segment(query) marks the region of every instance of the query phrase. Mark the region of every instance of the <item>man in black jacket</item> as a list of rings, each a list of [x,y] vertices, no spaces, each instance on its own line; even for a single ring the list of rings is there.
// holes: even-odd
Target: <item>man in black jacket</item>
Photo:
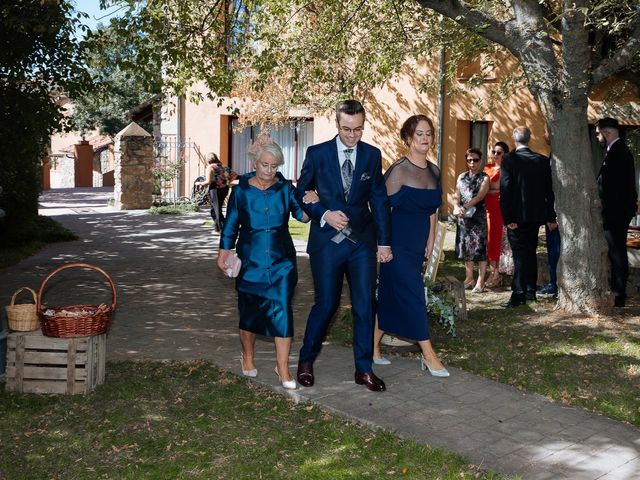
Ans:
[[[604,232],[608,247],[608,253],[611,265],[610,288],[615,297],[614,301],[615,307],[624,307],[626,298],[626,286],[628,274],[628,262],[626,244],[628,227],[631,220],[636,213],[637,190],[633,155],[618,135],[620,128],[617,120],[610,118],[603,118],[596,123],[596,135],[601,145],[606,148],[606,153],[597,178],[599,194],[601,200]]]
[[[501,306],[507,308],[525,304],[526,300],[535,301],[537,274],[537,261],[536,252],[539,227],[545,223],[552,224],[556,222],[550,164],[548,157],[532,151],[528,147],[531,135],[530,129],[524,126],[520,126],[513,130],[513,138],[517,147],[502,160],[500,180],[500,204],[504,222],[507,229],[508,240],[513,252],[514,270],[512,285],[512,294],[510,300]]]

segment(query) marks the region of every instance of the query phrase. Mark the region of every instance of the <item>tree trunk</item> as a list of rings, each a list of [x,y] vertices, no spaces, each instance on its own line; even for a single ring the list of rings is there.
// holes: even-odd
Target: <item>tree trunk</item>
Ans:
[[[591,154],[585,102],[584,108],[566,107],[557,110],[553,119],[548,124],[552,145],[553,158],[552,162],[553,182],[562,246],[558,271],[559,295],[559,307],[569,312],[593,315],[610,311],[612,302],[609,292],[607,247],[604,238],[599,196],[591,162]]]

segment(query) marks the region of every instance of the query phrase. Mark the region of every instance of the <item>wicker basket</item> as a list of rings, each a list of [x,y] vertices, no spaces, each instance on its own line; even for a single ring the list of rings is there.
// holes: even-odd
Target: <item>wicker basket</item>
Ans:
[[[116,289],[111,277],[101,268],[86,263],[75,263],[61,266],[50,273],[41,283],[37,297],[37,309],[43,335],[51,337],[79,337],[99,335],[107,331],[111,317],[116,308]],[[85,268],[92,269],[102,274],[108,281],[111,287],[112,295],[112,306],[103,305],[76,305],[60,307],[42,307],[42,295],[46,284],[53,276],[61,271],[70,268]]]
[[[5,307],[8,320],[9,329],[13,331],[32,331],[37,329],[39,325],[37,311],[37,307],[36,303],[32,304],[20,304],[16,305],[15,302],[17,295],[24,290],[31,292],[34,302],[37,302],[36,293],[34,290],[28,287],[22,287],[13,294],[10,305]]]

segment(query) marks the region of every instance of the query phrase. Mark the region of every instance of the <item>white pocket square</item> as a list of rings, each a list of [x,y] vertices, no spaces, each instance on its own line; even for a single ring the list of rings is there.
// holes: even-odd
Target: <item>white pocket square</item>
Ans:
[[[366,172],[365,172],[361,175],[360,180],[361,181],[366,181],[370,179],[371,178],[369,174]]]

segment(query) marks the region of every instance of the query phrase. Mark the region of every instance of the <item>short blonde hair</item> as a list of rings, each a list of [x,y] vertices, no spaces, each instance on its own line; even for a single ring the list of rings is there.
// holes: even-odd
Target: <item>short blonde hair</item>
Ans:
[[[254,164],[259,160],[263,153],[268,153],[274,156],[279,167],[285,163],[285,162],[283,153],[279,145],[270,138],[266,137],[259,137],[251,146],[248,150],[247,154],[251,162]]]

